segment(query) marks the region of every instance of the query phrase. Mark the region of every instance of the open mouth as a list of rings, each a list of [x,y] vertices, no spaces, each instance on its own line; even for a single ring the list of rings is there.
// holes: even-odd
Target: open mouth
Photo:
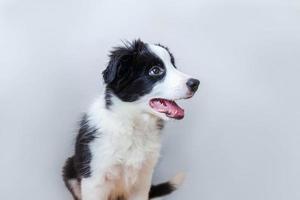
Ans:
[[[175,101],[171,100],[164,99],[160,98],[153,98],[155,99],[151,99],[149,103],[150,107],[154,109],[156,111],[161,113],[165,113],[167,117],[173,118],[176,119],[182,119],[184,116],[184,109],[177,105]]]

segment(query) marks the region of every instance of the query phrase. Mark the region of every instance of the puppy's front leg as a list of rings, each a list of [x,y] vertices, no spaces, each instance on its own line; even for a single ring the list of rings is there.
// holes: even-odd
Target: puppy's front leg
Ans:
[[[140,175],[138,180],[134,187],[134,188],[130,196],[130,200],[149,200],[149,192],[151,185],[153,170],[151,169],[152,170],[148,169],[150,170],[145,171]]]
[[[91,177],[89,178],[83,178],[81,181],[81,200],[107,200],[111,189],[109,184],[104,184],[104,182],[100,180],[102,179],[96,179]]]

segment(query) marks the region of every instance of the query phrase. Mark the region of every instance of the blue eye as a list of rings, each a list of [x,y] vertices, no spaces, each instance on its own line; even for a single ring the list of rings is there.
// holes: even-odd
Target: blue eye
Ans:
[[[152,76],[159,76],[163,74],[164,73],[164,69],[161,67],[157,66],[153,66],[149,71],[149,75]]]

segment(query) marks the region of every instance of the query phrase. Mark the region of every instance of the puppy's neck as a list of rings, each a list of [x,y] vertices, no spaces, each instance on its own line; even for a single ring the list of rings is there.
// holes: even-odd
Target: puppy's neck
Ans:
[[[114,96],[111,96],[111,103],[109,107],[106,106],[106,102],[105,95],[101,95],[101,96],[97,98],[88,111],[89,121],[91,125],[101,130],[105,130],[109,132],[113,132],[117,134],[121,132],[126,132],[126,134],[133,134],[144,133],[145,131],[154,135],[158,134],[163,127],[164,121],[149,113],[145,112],[133,103],[124,102]]]
[[[105,107],[110,114],[115,117],[124,120],[132,121],[136,121],[137,119],[141,119],[143,118],[148,119],[152,119],[152,118],[156,120],[158,119],[157,117],[151,114],[144,111],[137,103],[133,102],[125,102],[120,99],[108,88],[107,87],[104,93]]]

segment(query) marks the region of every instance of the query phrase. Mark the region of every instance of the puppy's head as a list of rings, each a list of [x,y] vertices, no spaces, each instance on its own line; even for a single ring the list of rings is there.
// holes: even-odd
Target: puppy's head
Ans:
[[[193,78],[177,70],[173,56],[167,48],[159,44],[155,45],[145,43],[140,40],[136,40],[131,43],[128,43],[111,51],[110,60],[107,67],[103,72],[103,76],[107,89],[107,106],[110,106],[111,102],[111,95],[116,97],[127,106],[133,106],[141,111],[150,113],[165,120],[170,118],[181,119],[184,117],[184,110],[175,103],[176,100],[185,99],[192,97],[198,88],[200,81]]]

